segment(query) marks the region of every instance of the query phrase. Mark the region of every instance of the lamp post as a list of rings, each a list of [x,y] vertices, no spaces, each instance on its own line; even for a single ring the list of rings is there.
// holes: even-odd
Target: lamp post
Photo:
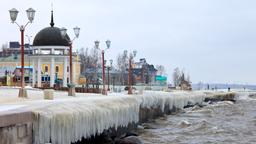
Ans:
[[[103,86],[102,93],[103,95],[107,95],[107,91],[105,89],[105,71],[104,56],[105,50],[109,49],[111,44],[111,41],[109,40],[107,40],[106,43],[107,48],[106,49],[102,49],[102,76]],[[99,44],[100,42],[99,41],[95,41],[95,48],[98,49],[99,49]]]
[[[16,21],[18,13],[18,10],[14,8],[10,10],[9,11],[12,24],[13,23],[17,24],[18,28],[19,27],[21,34],[21,89],[19,91],[19,97],[27,97],[27,93],[25,89],[24,88],[24,33],[25,29],[28,24],[33,22],[35,13],[35,10],[31,8],[30,8],[26,10],[27,16],[29,21],[24,25],[19,25]]]
[[[107,66],[108,74],[108,89],[106,90],[110,91],[110,73],[109,72],[112,67],[113,61],[114,60],[110,59],[110,64],[111,65]]]
[[[130,53],[129,62],[129,68],[128,79],[128,83],[129,87],[128,90],[128,94],[132,94],[132,61],[135,56],[136,56],[137,52],[137,51],[134,50],[133,53]]]
[[[73,28],[75,35],[75,36],[72,40],[68,40],[67,37],[67,29],[63,27],[60,31],[63,38],[69,41],[69,49],[70,47],[69,54],[69,59],[70,65],[69,63],[70,72],[69,70],[70,74],[70,82],[68,86],[69,86],[68,96],[75,96],[75,84],[73,82],[73,74],[72,59],[72,45],[74,40],[79,37],[80,29],[81,28],[77,27]]]
[[[28,39],[29,49],[28,53],[29,63],[29,85],[30,83],[30,67],[31,69],[30,65],[30,61],[31,51],[30,38],[32,38],[32,36],[26,35],[27,39]]]

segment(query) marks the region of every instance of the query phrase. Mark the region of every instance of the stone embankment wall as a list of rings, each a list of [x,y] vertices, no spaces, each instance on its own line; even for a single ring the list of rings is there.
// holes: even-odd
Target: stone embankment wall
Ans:
[[[32,117],[33,115],[31,111],[27,111],[21,110],[23,111],[17,110],[19,111],[15,110],[16,111],[0,112],[0,144],[32,144],[32,137],[33,139],[32,130],[32,125],[33,119]]]
[[[78,98],[54,102],[46,107],[42,108],[32,109],[28,111],[13,111],[15,112],[8,111],[5,113],[0,113],[0,144],[13,144],[20,143],[29,144],[36,143],[34,144],[48,143],[57,144],[83,143],[85,142],[96,143],[103,142],[100,140],[113,139],[115,137],[119,137],[131,130],[136,128],[137,124],[145,122],[149,119],[152,119],[165,114],[169,114],[188,105],[201,104],[206,99],[213,96],[215,100],[229,100],[234,99],[235,95],[234,93],[225,93],[219,94],[200,92],[177,92],[173,93],[161,92],[145,92],[143,95],[115,96],[84,98]]]

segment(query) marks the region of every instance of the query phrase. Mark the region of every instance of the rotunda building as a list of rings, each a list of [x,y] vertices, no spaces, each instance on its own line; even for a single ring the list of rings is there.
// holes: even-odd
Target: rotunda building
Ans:
[[[70,50],[69,43],[70,39],[67,34],[66,37],[62,37],[60,30],[60,28],[54,26],[53,15],[53,10],[51,16],[51,20],[50,27],[47,27],[38,32],[34,38],[32,50],[33,50],[33,54],[29,57],[32,59],[32,64],[34,69],[32,76],[32,82],[33,86],[40,87],[54,87],[55,84],[58,84],[64,87],[66,87],[69,80],[69,48]],[[79,61],[73,60],[74,64],[73,65],[74,74],[73,75],[74,83],[76,83],[76,77],[81,72],[76,70],[80,68]],[[79,68],[76,68],[77,65]]]

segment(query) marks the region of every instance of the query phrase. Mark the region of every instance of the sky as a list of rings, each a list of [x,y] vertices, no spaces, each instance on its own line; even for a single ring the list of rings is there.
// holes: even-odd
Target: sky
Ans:
[[[185,73],[190,75],[192,83],[204,82],[207,83],[226,83],[249,84],[256,84],[256,67],[253,66],[256,61],[256,0],[71,0],[1,0],[0,7],[1,27],[0,44],[4,44],[10,41],[20,41],[20,35],[17,25],[11,23],[8,10],[15,8],[20,11],[17,20],[18,24],[26,24],[27,19],[25,10],[31,7],[36,10],[34,22],[26,27],[25,34],[33,37],[32,41],[34,36],[42,29],[49,26],[50,20],[51,3],[53,3],[54,17],[55,26],[60,27],[66,27],[70,37],[74,37],[73,27],[77,26],[81,28],[80,37],[74,41],[74,48],[78,50],[83,47],[93,48],[95,40],[99,40],[101,49],[106,48],[105,42],[108,38],[112,43],[110,49],[106,51],[106,59],[113,59],[115,64],[117,55],[125,50],[131,51],[138,50],[135,60],[137,61],[141,58],[146,58],[148,63],[156,65],[162,65],[165,67],[169,82],[172,82],[172,76],[173,70],[177,67],[184,69]],[[28,38],[24,40],[28,43]]]

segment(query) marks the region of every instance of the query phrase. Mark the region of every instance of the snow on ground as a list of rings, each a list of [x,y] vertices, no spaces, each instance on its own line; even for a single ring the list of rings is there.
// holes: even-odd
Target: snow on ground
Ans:
[[[62,143],[63,144],[68,144],[79,140],[83,137],[89,137],[92,135],[103,132],[103,130],[111,127],[126,126],[131,122],[139,122],[139,113],[140,107],[149,108],[156,108],[160,107],[163,111],[165,106],[169,106],[170,110],[174,107],[178,108],[182,108],[189,103],[193,104],[198,103],[202,103],[206,95],[205,92],[200,91],[190,92],[179,91],[173,92],[144,91],[143,95],[135,94],[137,95],[128,95],[124,93],[109,93],[107,97],[100,94],[80,93],[76,93],[76,97],[71,97],[67,95],[67,92],[54,92],[54,100],[43,100],[43,91],[36,89],[28,89],[28,98],[18,98],[18,88],[0,88],[0,109],[8,110],[18,108],[25,108],[33,112],[36,120],[35,121],[33,129],[34,133],[34,139],[36,144],[45,143],[52,141],[52,144]]]
[[[5,111],[14,110],[20,108],[25,107],[25,105],[0,105],[0,113],[1,111]]]

